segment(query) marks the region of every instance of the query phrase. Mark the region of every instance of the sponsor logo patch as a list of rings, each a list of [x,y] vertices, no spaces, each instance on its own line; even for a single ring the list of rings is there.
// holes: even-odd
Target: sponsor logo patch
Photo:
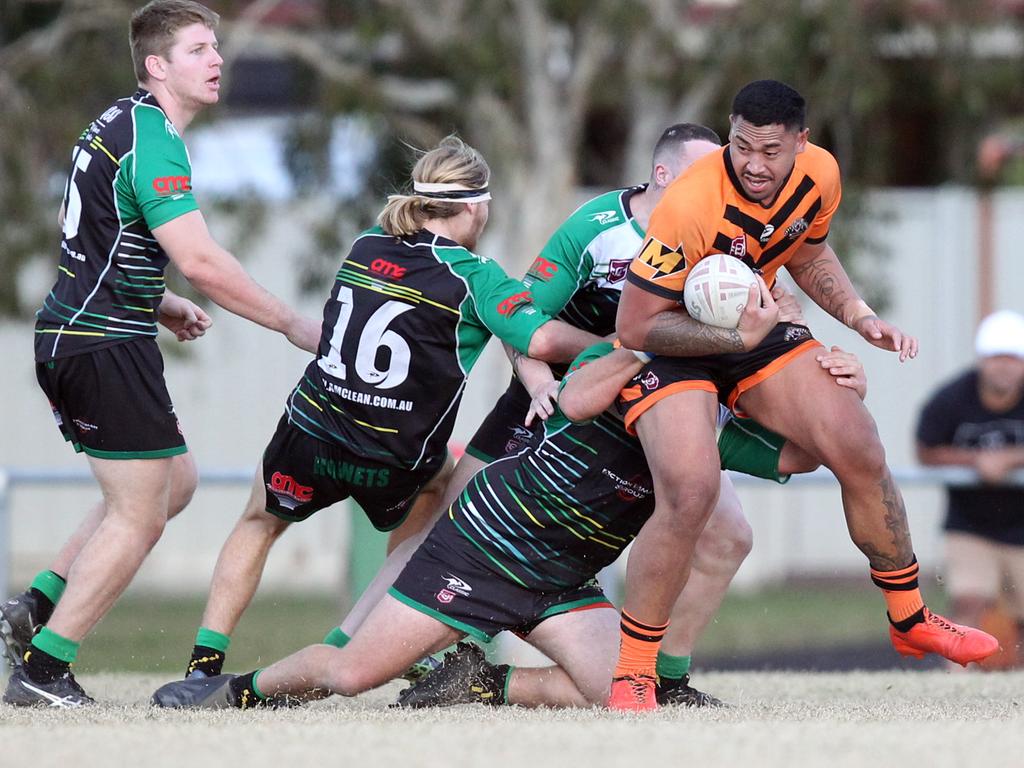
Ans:
[[[498,313],[503,316],[510,316],[518,309],[524,305],[532,303],[532,294],[527,290],[511,295],[504,299],[498,304],[497,309]]]
[[[468,596],[472,591],[472,587],[462,579],[450,573],[442,577],[446,584],[446,590],[464,596]]]
[[[526,446],[527,442],[532,438],[533,434],[528,428],[517,425],[510,428],[512,435],[505,445],[504,452],[507,454],[517,452]]]
[[[537,257],[529,269],[527,274],[541,280],[550,280],[558,271],[558,265],[543,257]]]
[[[686,268],[682,246],[671,248],[655,238],[650,238],[647,242],[637,258],[643,263],[648,265],[657,272],[656,276],[673,274]]]
[[[399,280],[405,276],[408,268],[400,266],[382,258],[379,258],[370,263],[370,270],[374,273]]]
[[[660,384],[660,380],[656,374],[652,371],[649,371],[641,377],[640,382],[644,388],[650,391],[657,389]]]
[[[767,245],[768,242],[775,231],[774,225],[769,223],[764,228],[759,238],[759,243],[763,246]]]
[[[313,499],[313,488],[299,483],[291,476],[275,471],[271,477],[270,482],[266,484],[267,488],[275,497],[283,507],[289,510],[293,510],[298,506]]]
[[[191,181],[189,176],[167,176],[154,178],[152,186],[158,196],[168,196],[185,193],[191,191]]]
[[[453,593],[445,589],[441,589],[436,595],[436,599],[443,604],[447,604],[451,603],[454,599],[456,595]]]
[[[603,226],[615,222],[618,218],[618,211],[604,211],[593,214],[589,218],[590,221],[595,222]]]

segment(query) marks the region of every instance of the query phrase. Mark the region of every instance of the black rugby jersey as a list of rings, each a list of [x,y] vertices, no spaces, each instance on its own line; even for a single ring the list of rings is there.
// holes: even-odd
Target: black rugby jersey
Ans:
[[[339,270],[330,299],[325,305],[322,334],[317,359],[310,364],[288,401],[289,423],[321,440],[341,445],[361,455],[409,469],[438,464],[444,455],[469,373],[492,333],[524,353],[535,330],[551,318],[534,307],[532,295],[522,283],[507,276],[498,263],[475,254],[452,241],[424,230],[400,239],[375,228],[360,235]]]
[[[191,167],[185,144],[153,95],[141,88],[132,97],[118,100],[88,126],[74,145],[63,201],[65,213],[57,279],[37,315],[35,352],[37,362],[73,355],[138,338],[157,336],[157,311],[164,292],[164,271],[169,259],[153,237],[151,230],[198,207],[191,192]]]

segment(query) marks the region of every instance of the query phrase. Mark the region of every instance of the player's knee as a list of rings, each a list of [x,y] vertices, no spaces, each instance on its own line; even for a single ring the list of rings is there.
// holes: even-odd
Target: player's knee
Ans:
[[[194,462],[189,461],[182,466],[173,474],[168,503],[168,519],[172,518],[181,512],[191,501],[198,485],[198,474]]]
[[[718,497],[720,482],[719,473],[717,467],[713,473],[695,473],[693,478],[687,478],[685,482],[670,482],[663,485],[656,495],[657,511],[665,523],[692,532],[702,529]]]
[[[137,524],[137,534],[139,542],[145,545],[147,550],[152,548],[158,542],[162,535],[166,523],[166,519],[155,518],[148,519]]]
[[[825,462],[840,480],[849,475],[878,477],[884,474],[886,466],[885,450],[882,444],[874,421],[865,414],[864,418],[852,420],[844,425],[840,433],[831,435],[831,441],[824,452]]]

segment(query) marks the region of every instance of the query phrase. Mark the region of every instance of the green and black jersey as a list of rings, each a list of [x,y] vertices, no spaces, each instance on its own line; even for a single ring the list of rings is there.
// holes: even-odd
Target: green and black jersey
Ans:
[[[400,239],[375,228],[360,235],[341,266],[324,312],[323,328],[317,359],[311,363],[289,399],[289,422],[320,440],[337,444],[366,457],[413,470],[444,455],[469,372],[492,334],[525,353],[534,331],[551,318],[535,307],[531,293],[522,283],[507,276],[498,263],[475,254],[452,241],[425,231]]]
[[[37,362],[79,354],[130,340],[157,336],[156,314],[164,292],[164,272],[168,258],[152,235],[152,229],[198,207],[191,192],[191,167],[185,144],[152,94],[140,88],[132,97],[118,100],[88,126],[74,146],[63,201],[65,215],[57,279],[37,315],[35,352]]]
[[[650,470],[638,439],[626,433],[622,421],[606,411],[589,424],[572,424],[558,411],[545,422],[543,438],[519,453],[491,463],[474,476],[447,514],[458,530],[474,544],[482,565],[527,588],[545,591],[578,585],[615,560],[652,514],[654,506],[653,485]],[[573,364],[574,369],[611,351],[611,343],[600,343],[584,351]]]
[[[591,199],[574,211],[550,238],[524,278],[524,283],[532,289],[538,308],[572,325],[600,336],[613,334],[618,303],[630,263],[643,244],[644,232],[634,218],[630,206],[630,199],[646,187],[638,186],[608,192]]]

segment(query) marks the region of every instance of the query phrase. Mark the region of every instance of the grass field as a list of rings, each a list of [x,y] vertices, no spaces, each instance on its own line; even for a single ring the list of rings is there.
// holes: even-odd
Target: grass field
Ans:
[[[778,587],[747,594],[730,594],[698,649],[698,657],[720,659],[809,648],[827,648],[842,644],[875,643],[884,648],[887,637],[883,602],[876,589],[865,579],[865,583],[823,585],[816,587]],[[110,671],[177,673],[185,667],[203,607],[204,597],[158,597],[131,593],[119,602],[84,645],[75,668],[82,674]],[[262,594],[254,601],[233,637],[228,668],[242,671],[269,663],[307,644],[319,641],[341,614],[335,597],[327,595],[288,595]],[[941,601],[933,600],[934,607],[941,608]]]
[[[1023,674],[896,673],[805,674],[713,673],[702,676],[701,683],[733,705],[725,710],[664,709],[651,716],[625,716],[602,711],[533,711],[466,706],[429,711],[399,712],[385,708],[400,687],[396,684],[351,700],[335,698],[300,709],[262,712],[180,712],[153,710],[143,703],[165,676],[126,674],[83,675],[85,686],[107,703],[81,712],[26,711],[0,705],[0,763],[5,766],[207,766],[301,766],[321,764],[371,766],[550,766],[569,767],[661,765],[665,766],[786,768],[824,766],[831,768],[900,765],[1001,768],[1024,764]]]

